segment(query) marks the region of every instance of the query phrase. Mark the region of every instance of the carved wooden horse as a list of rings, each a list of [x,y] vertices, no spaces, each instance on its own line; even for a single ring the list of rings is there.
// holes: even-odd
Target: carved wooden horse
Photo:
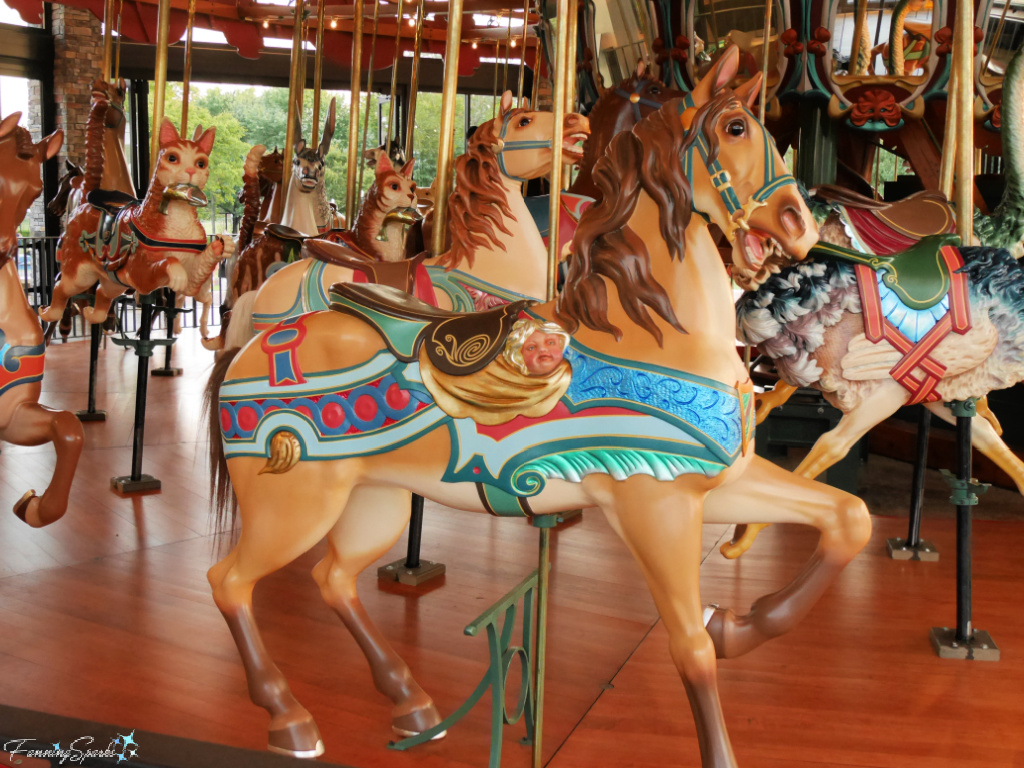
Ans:
[[[59,130],[34,145],[27,130],[17,126],[21,113],[15,113],[0,121],[0,440],[15,444],[33,446],[52,441],[58,457],[52,480],[40,497],[32,490],[26,492],[14,507],[15,515],[33,527],[45,526],[61,518],[66,512],[72,482],[83,445],[83,429],[77,418],[69,411],[57,411],[39,404],[45,352],[43,332],[38,319],[28,303],[16,270],[17,228],[32,203],[42,191],[40,170],[43,162],[58,153],[64,134]]]
[[[600,506],[642,567],[669,634],[670,650],[690,698],[705,768],[735,767],[717,690],[715,658],[739,655],[794,627],[867,540],[871,523],[862,501],[788,472],[753,454],[752,386],[734,347],[732,289],[704,217],[733,237],[736,269],[753,273],[774,238],[790,253],[803,254],[816,240],[815,226],[769,137],[743,103],[721,86],[734,76],[738,57],[733,49],[688,100],[671,102],[613,141],[595,173],[604,199],[582,216],[564,290],[556,303],[518,302],[487,313],[447,314],[380,286],[341,285],[337,310],[314,313],[283,323],[216,365],[211,380],[211,451],[222,501],[235,488],[242,533],[233,551],[208,572],[215,600],[231,628],[244,664],[252,700],[269,711],[271,749],[311,757],[323,751],[315,721],[294,697],[261,640],[251,607],[254,584],[327,538],[328,553],[312,572],[322,592],[368,656],[377,688],[394,701],[393,728],[416,733],[441,721],[437,709],[363,609],[356,591],[356,576],[396,542],[408,520],[409,490],[465,510],[541,515],[588,506]],[[799,521],[822,531],[817,549],[793,583],[758,600],[746,617],[701,606],[699,588],[702,522]],[[573,334],[557,367],[532,377],[505,363],[509,327],[517,320],[553,323]]]
[[[423,261],[420,274],[430,277],[412,286],[421,297],[443,308],[465,311],[487,308],[521,298],[536,298],[544,295],[547,274],[546,249],[522,196],[522,180],[543,176],[549,171],[551,146],[556,132],[551,113],[512,108],[512,92],[503,94],[499,116],[481,125],[470,139],[467,153],[456,160],[456,179],[449,206],[450,251],[438,257]],[[250,323],[258,331],[300,313],[326,308],[330,285],[343,281],[378,282],[372,275],[354,277],[352,266],[306,261],[282,268],[257,292]],[[589,135],[588,119],[574,113],[567,115],[560,131],[566,165],[574,163],[582,157],[576,142]],[[330,257],[331,247],[319,245],[320,257]],[[250,336],[237,336],[231,346],[241,346]]]
[[[296,140],[291,175],[280,223],[305,235],[315,235],[334,228],[334,223],[326,193],[325,182],[325,164],[334,132],[336,99],[332,98],[327,114],[320,143],[316,148],[309,147],[301,137],[302,133],[299,116],[296,112]]]

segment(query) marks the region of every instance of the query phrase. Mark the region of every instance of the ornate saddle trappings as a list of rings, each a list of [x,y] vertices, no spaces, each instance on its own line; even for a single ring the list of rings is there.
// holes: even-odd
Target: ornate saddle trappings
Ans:
[[[310,239],[305,242],[306,249],[311,257],[321,262],[350,269],[355,272],[355,283],[369,283],[387,286],[401,292],[412,294],[429,304],[437,305],[430,280],[423,263],[429,254],[425,252],[412,258],[393,262],[381,261],[359,250],[316,239]]]
[[[131,195],[118,191],[96,189],[87,194],[87,202],[98,211],[97,231],[93,232],[82,231],[79,241],[79,246],[85,253],[91,253],[101,266],[111,274],[120,269],[135,252],[139,244],[137,236],[122,220],[139,201]]]
[[[894,292],[907,307],[914,310],[930,309],[947,297],[951,284],[951,263],[943,253],[943,248],[954,248],[960,244],[959,236],[948,234],[928,236],[901,252],[891,255],[865,254],[835,245],[820,243],[813,247],[809,256],[832,258],[868,267],[873,271],[882,273],[881,281]]]
[[[87,196],[87,202],[94,207],[111,216],[115,216],[125,207],[142,201],[127,193],[115,190],[94,189]]]
[[[299,231],[287,226],[279,224],[267,224],[265,231],[271,235],[280,239],[300,243],[309,237]]]
[[[483,312],[457,313],[438,309],[403,292],[387,286],[339,283],[331,288],[331,309],[358,317],[375,328],[394,356],[405,363],[417,361],[421,346],[425,351],[431,364],[443,373],[451,375],[468,375],[482,370],[501,352],[511,328],[521,312],[534,302],[520,301]]]

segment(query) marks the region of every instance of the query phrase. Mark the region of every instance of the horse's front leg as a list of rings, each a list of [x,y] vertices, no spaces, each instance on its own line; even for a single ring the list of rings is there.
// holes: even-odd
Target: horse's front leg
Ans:
[[[644,475],[619,482],[608,480],[603,494],[595,494],[613,527],[625,542],[640,565],[669,634],[670,653],[685,686],[697,729],[703,768],[733,768],[737,765],[727,733],[718,692],[715,647],[705,627],[699,587],[699,570],[702,552],[702,525],[703,477],[689,476],[667,484]]]
[[[14,507],[15,514],[23,521],[34,527],[43,527],[61,518],[66,513],[72,483],[83,446],[84,436],[81,422],[71,412],[54,410],[33,402],[24,402],[15,408],[14,413],[7,426],[0,434],[3,440],[20,445],[37,445],[47,442],[52,442],[56,451],[56,463],[51,481],[42,495],[38,497],[34,490],[27,491]]]
[[[708,626],[719,657],[728,658],[743,654],[771,638],[787,632],[806,615],[843,568],[867,544],[871,531],[870,515],[862,500],[852,495],[779,468],[761,457],[754,456],[745,471],[738,479],[711,492],[705,501],[704,520],[716,523],[801,523],[817,528],[821,535],[817,548],[806,565],[794,580],[781,589],[758,599],[746,615],[738,617],[728,610],[717,610]]]

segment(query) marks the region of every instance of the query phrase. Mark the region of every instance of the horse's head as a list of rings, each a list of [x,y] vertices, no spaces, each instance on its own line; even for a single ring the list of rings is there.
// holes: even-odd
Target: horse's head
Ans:
[[[511,91],[506,91],[502,96],[499,116],[482,124],[470,137],[467,153],[493,152],[497,156],[498,168],[503,175],[514,180],[523,181],[544,176],[550,172],[553,141],[561,139],[564,165],[575,165],[584,155],[577,143],[586,140],[590,133],[588,118],[576,113],[566,114],[561,130],[555,130],[553,113],[531,111],[529,107],[512,109],[513,97]]]
[[[622,81],[614,89],[610,89],[594,107],[591,113],[591,118],[596,133],[598,120],[604,119],[604,104],[609,103],[609,109],[614,108],[616,116],[624,110],[632,112],[633,122],[638,122],[645,116],[675,98],[685,97],[685,93],[668,86],[648,73],[644,61],[640,60],[631,76]]]
[[[164,117],[159,134],[159,152],[150,188],[162,188],[165,201],[180,199],[196,207],[205,206],[207,201],[202,191],[209,178],[210,154],[214,145],[216,126],[204,131],[201,125],[197,126],[191,140],[181,137],[174,123]]]
[[[260,161],[258,172],[261,182],[265,181],[270,184],[278,184],[282,183],[283,177],[283,153],[275,146],[274,151],[263,155]]]
[[[63,141],[63,133],[60,129],[37,143],[33,143],[29,131],[17,125],[21,112],[15,112],[0,121],[0,242],[5,253],[16,243],[17,227],[24,218],[30,206],[42,191],[41,166],[44,161],[54,156],[59,150]]]
[[[416,185],[412,178],[414,160],[408,162],[396,170],[388,156],[382,149],[378,149],[374,164],[375,178],[367,197],[368,205],[371,200],[379,211],[386,214],[392,211],[413,208],[416,204]]]
[[[720,227],[733,246],[733,277],[742,288],[754,288],[780,267],[794,260],[801,260],[818,239],[816,225],[778,151],[774,141],[750,110],[759,93],[761,78],[759,74],[735,90],[726,87],[738,69],[740,51],[733,45],[720,58],[715,67],[680,106],[680,120],[690,133],[685,146],[684,166],[691,179],[693,209]]]
[[[298,109],[295,118],[295,131],[296,141],[294,147],[293,167],[292,172],[294,178],[302,192],[309,193],[315,190],[323,180],[326,160],[335,129],[336,99],[332,97],[325,122],[324,129],[319,146],[315,148],[308,146],[301,136],[301,126]]]
[[[100,78],[93,81],[91,88],[91,95],[93,102],[101,99],[107,102],[107,109],[104,119],[105,128],[116,129],[123,127],[125,123],[124,102],[127,90],[127,85],[124,79],[120,78],[116,83],[110,83]]]

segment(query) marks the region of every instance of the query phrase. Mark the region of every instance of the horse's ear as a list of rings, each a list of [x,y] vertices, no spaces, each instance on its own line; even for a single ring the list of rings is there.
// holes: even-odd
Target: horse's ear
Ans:
[[[394,173],[394,168],[386,152],[382,150],[376,150],[376,158],[375,171],[378,176],[387,173]]]
[[[204,152],[208,155],[211,153],[214,143],[216,131],[216,126],[213,126],[203,132],[195,141]]]
[[[526,109],[529,110],[531,109],[530,99],[528,97],[524,97],[522,106]]]
[[[63,144],[64,136],[63,130],[59,129],[42,140],[36,145],[42,152],[44,156],[43,160],[49,160],[57,154]]]
[[[160,127],[159,136],[159,143],[160,147],[167,146],[175,142],[179,141],[180,137],[177,129],[173,122],[168,118],[164,117]]]
[[[411,180],[413,173],[413,168],[415,160],[414,158],[408,161],[404,164],[400,170],[400,174],[406,178]]]
[[[646,70],[646,66],[645,61],[641,58],[637,63],[635,70],[634,75],[636,79],[642,79]]]
[[[503,118],[511,109],[513,104],[513,95],[510,90],[506,90],[501,96],[500,109],[500,114]]]
[[[760,94],[762,79],[762,73],[759,71],[746,82],[734,88],[734,92],[739,99],[749,107],[753,107],[757,100]]]
[[[331,142],[335,131],[336,113],[336,98],[332,97],[328,111],[320,144],[318,149],[318,153],[321,158],[326,158],[329,151]]]
[[[708,102],[717,92],[734,78],[739,68],[739,48],[735,45],[730,45],[719,57],[711,71],[698,83],[691,93],[696,106],[699,107]]]
[[[20,112],[14,112],[3,119],[0,123],[0,139],[10,134],[17,125],[20,120],[22,113]]]

